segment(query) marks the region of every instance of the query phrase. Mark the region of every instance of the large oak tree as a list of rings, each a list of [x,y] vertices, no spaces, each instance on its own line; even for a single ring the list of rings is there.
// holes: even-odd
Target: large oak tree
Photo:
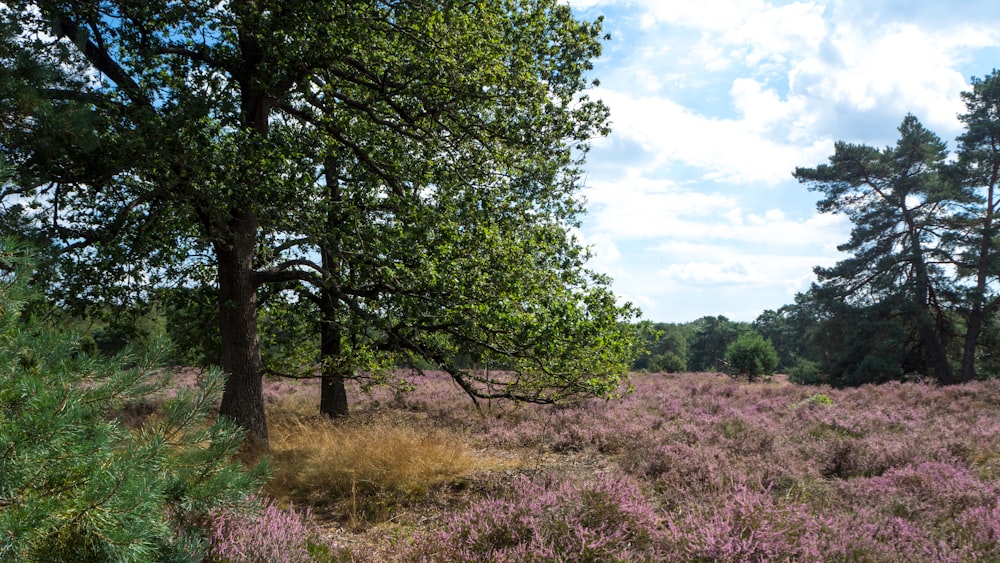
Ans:
[[[58,267],[64,288],[76,283],[98,299],[108,287],[147,287],[162,279],[182,279],[193,266],[211,267],[217,288],[223,367],[229,375],[220,411],[245,428],[259,447],[267,445],[257,304],[262,287],[307,288],[326,312],[326,325],[339,328],[323,340],[341,341],[345,326],[380,335],[380,346],[444,363],[459,347],[476,347],[513,365],[515,375],[500,382],[449,366],[455,379],[474,396],[548,400],[583,392],[608,394],[629,361],[630,337],[620,328],[634,311],[616,305],[604,279],[583,269],[586,253],[567,236],[578,215],[579,159],[589,138],[605,131],[606,107],[585,97],[590,59],[600,54],[600,23],[581,22],[555,0],[455,1],[281,1],[201,2],[81,0],[9,2],[3,12],[4,39],[2,92],[8,113],[2,133],[2,149],[18,170],[19,198],[31,199],[62,255]],[[333,343],[324,352],[337,356]]]

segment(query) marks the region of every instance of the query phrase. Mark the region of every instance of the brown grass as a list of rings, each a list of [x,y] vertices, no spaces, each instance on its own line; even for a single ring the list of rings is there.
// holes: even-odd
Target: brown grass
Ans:
[[[461,486],[463,476],[477,469],[491,469],[503,466],[505,462],[477,452],[455,431],[436,428],[427,421],[397,413],[384,413],[373,415],[355,415],[346,420],[333,421],[319,416],[304,416],[300,413],[283,409],[270,416],[272,476],[266,487],[267,494],[282,500],[308,504],[318,508],[329,507],[355,525],[386,520],[396,507],[420,500],[433,488],[451,484]]]

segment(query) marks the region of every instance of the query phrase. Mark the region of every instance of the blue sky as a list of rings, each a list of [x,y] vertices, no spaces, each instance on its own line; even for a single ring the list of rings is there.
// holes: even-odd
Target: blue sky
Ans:
[[[959,93],[969,89],[969,78],[985,76],[1000,66],[1000,4],[995,0],[946,2],[939,0],[841,0],[802,2],[736,0],[569,0],[579,18],[605,17],[605,30],[612,35],[593,71],[602,84],[591,93],[611,107],[612,135],[594,142],[588,158],[584,193],[589,207],[579,234],[595,253],[591,267],[612,276],[616,293],[642,308],[645,319],[680,323],[713,314],[750,322],[762,312],[789,303],[814,280],[813,266],[828,266],[843,258],[835,247],[847,240],[851,225],[842,217],[816,213],[817,196],[791,178],[794,167],[825,163],[837,139],[883,147],[895,143],[898,124],[909,111],[951,145],[962,129],[956,117],[963,109]]]

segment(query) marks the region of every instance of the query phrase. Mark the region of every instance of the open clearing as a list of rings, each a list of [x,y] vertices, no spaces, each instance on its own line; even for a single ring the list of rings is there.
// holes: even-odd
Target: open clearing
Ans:
[[[311,507],[314,521],[356,560],[509,560],[515,557],[650,560],[947,561],[996,560],[1000,553],[1000,381],[942,388],[912,382],[841,390],[793,385],[780,378],[748,385],[718,374],[634,375],[632,393],[617,401],[591,400],[561,407],[482,403],[481,413],[443,373],[414,377],[417,389],[405,395],[382,390],[368,396],[351,387],[352,416],[332,423],[317,416],[318,384],[270,382],[266,392],[272,431],[274,477],[266,490],[281,502]]]

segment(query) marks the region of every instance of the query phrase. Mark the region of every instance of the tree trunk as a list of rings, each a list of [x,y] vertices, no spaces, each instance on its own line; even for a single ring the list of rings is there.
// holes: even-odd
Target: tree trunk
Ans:
[[[928,319],[923,319],[919,322],[920,328],[921,340],[930,357],[936,379],[940,385],[950,385],[955,382],[951,367],[939,335],[932,324]]]
[[[963,357],[961,377],[962,382],[972,381],[975,377],[975,357],[979,336],[988,313],[987,308],[992,312],[993,305],[989,305],[984,310],[984,302],[986,298],[988,279],[995,260],[994,241],[995,232],[994,223],[994,214],[996,207],[996,186],[1000,178],[1000,163],[993,164],[987,187],[987,195],[984,209],[983,226],[979,242],[976,285],[973,307],[968,320]]]
[[[923,293],[917,320],[922,343],[926,352],[929,354],[935,377],[940,385],[950,385],[954,383],[954,375],[940,333],[931,316],[932,303],[931,298],[931,289],[926,267],[921,257],[916,260],[917,278]]]
[[[336,173],[336,162],[331,159],[326,163],[324,173],[328,191],[329,207],[326,224],[326,237],[321,250],[322,266],[327,275],[336,278],[324,280],[325,286],[321,291],[321,341],[320,346],[321,370],[321,390],[320,413],[332,418],[346,416],[348,412],[348,404],[346,395],[344,367],[340,357],[342,353],[342,334],[337,316],[339,301],[338,293],[332,286],[340,281],[341,269],[337,232],[338,220],[337,212],[341,197],[339,179]]]
[[[910,210],[906,206],[905,193],[900,200],[899,207],[907,227],[911,258],[911,262],[914,272],[917,295],[917,322],[921,340],[924,350],[929,354],[935,377],[940,385],[949,385],[954,383],[954,377],[940,333],[931,317],[932,301],[932,288],[927,264],[924,259],[924,251],[920,241],[920,229]]]
[[[336,322],[336,309],[327,307],[330,303],[324,289],[324,307],[322,313],[320,354],[322,363],[320,413],[332,418],[346,416],[348,412],[348,403],[346,393],[344,371],[340,361],[341,347],[341,331]]]
[[[940,385],[950,385],[954,383],[954,375],[940,333],[931,316],[931,310],[932,304],[930,296],[931,289],[926,267],[922,259],[918,257],[915,264],[917,271],[917,283],[921,286],[923,294],[919,306],[917,321],[921,340],[925,351],[929,354],[935,377]]]
[[[253,452],[269,449],[268,436],[262,389],[263,365],[261,358],[257,321],[256,286],[254,278],[253,262],[257,225],[256,217],[250,211],[241,211],[230,224],[230,236],[214,245],[218,263],[218,272],[222,358],[223,368],[228,375],[220,408],[220,415],[228,417],[247,432],[245,450]]]
[[[961,376],[961,383],[969,382],[973,380],[975,376],[975,358],[979,334],[981,332],[984,316],[981,306],[977,303],[972,312],[970,312],[964,346]]]
[[[244,197],[236,197],[227,202],[231,214],[220,228],[221,234],[214,244],[218,265],[221,340],[223,368],[228,374],[220,408],[220,415],[228,417],[246,431],[243,452],[253,455],[270,449],[262,389],[264,368],[261,356],[257,320],[257,282],[254,265],[259,219],[249,206],[252,200]],[[260,139],[267,139],[269,131],[270,101],[255,79],[263,56],[255,34],[240,25],[237,29],[239,47],[245,74],[239,82],[241,94],[241,119],[244,129]],[[247,161],[244,166],[245,194],[261,193],[261,182],[258,174]],[[256,148],[256,143],[248,143],[248,150]]]

